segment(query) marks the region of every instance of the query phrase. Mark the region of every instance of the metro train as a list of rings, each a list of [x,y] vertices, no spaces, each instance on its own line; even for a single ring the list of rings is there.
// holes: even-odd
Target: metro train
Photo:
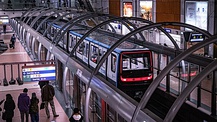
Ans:
[[[153,62],[152,51],[148,49],[138,45],[128,42],[124,42],[110,54],[99,70],[101,76],[124,92],[131,96],[135,96],[138,91],[144,90],[144,86],[148,86],[153,80]],[[97,64],[102,57],[106,52],[118,39],[107,35],[103,35],[98,32],[94,32],[81,43],[77,49],[75,54],[76,58],[82,62],[86,65],[91,68],[95,68]],[[75,45],[84,34],[88,30],[77,29],[73,29],[68,31],[58,44],[62,48],[70,52]],[[56,23],[49,26],[50,22],[48,22],[46,27],[50,27],[49,34],[46,35],[51,39],[55,38],[54,37],[60,29],[63,23]]]

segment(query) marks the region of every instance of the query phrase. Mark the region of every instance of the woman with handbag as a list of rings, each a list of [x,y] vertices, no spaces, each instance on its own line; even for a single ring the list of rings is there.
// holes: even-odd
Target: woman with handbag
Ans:
[[[5,117],[6,122],[12,122],[12,119],[14,115],[15,103],[12,96],[10,95],[12,94],[6,94],[6,101],[4,103],[4,107],[5,113],[3,114],[7,115]]]

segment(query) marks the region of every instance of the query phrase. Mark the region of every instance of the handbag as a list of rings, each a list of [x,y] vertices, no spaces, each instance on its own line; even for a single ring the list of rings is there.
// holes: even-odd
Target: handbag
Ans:
[[[2,119],[5,120],[6,120],[6,113],[5,112],[6,111],[2,112]]]
[[[45,107],[45,103],[43,101],[40,105],[40,109],[44,109]]]

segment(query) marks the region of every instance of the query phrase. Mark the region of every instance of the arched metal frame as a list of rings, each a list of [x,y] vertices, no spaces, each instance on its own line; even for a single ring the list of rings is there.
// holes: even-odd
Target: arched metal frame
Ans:
[[[205,78],[210,72],[214,71],[217,67],[217,60],[215,60],[211,63],[200,72],[188,85],[181,94],[180,94],[171,107],[164,120],[164,122],[172,122],[174,118],[178,112],[178,111],[181,107],[183,103],[184,103],[186,99],[195,88],[200,84],[201,80]],[[181,60],[188,56],[188,55],[201,48],[209,44],[217,42],[217,35],[214,36],[204,41],[195,45],[188,49],[183,53],[178,56],[168,65],[171,65],[167,68],[166,66],[162,71],[163,72],[164,70],[167,74],[168,72],[168,70],[172,69],[177,63],[176,64],[176,60]],[[165,75],[163,74],[165,73],[159,75],[161,75],[158,80],[162,80],[161,76]]]
[[[49,16],[48,16],[44,19],[42,21],[38,26],[36,30],[38,33],[38,31],[43,24],[51,17],[56,14],[57,15],[59,16],[57,17],[62,16],[60,14],[61,12],[65,12],[65,10],[63,8],[62,10],[54,11],[54,13],[53,13]]]
[[[33,27],[35,24],[40,18],[48,13],[59,10],[54,8],[53,9],[49,9],[40,13],[35,19],[31,22],[30,27]],[[28,25],[28,22],[27,23]]]
[[[63,15],[58,17],[53,21],[50,23],[52,24],[58,21],[62,18],[68,15],[73,14],[78,12],[76,11],[71,11],[73,12],[63,14]],[[44,37],[49,29],[49,27],[46,27],[48,28],[44,31],[43,35]]]
[[[198,49],[207,45],[213,43],[217,41],[216,38],[217,38],[216,36],[212,38],[211,36],[212,35],[202,30],[201,29],[197,30],[199,28],[193,29],[197,31],[202,33],[208,37],[211,37],[211,38],[204,41],[188,49],[183,53],[177,56],[168,66],[164,68],[162,72],[165,70],[166,72],[166,68],[172,68],[169,70],[167,69],[167,71],[169,71],[174,67],[172,67],[173,65],[175,66],[179,61],[183,59],[190,54]],[[140,31],[151,28],[154,28],[155,26],[152,26],[156,24],[156,26],[168,25],[179,25],[183,26],[182,23],[169,23],[168,21],[168,24],[162,24],[156,23],[152,25],[146,26],[138,29],[128,34],[120,40],[122,41],[121,43],[125,40],[130,37],[132,37],[128,35],[132,35],[134,34],[139,32],[137,31]],[[204,76],[206,76],[206,74],[202,75],[204,74],[201,73],[206,71],[202,71],[199,75],[195,77],[198,80]],[[205,70],[209,70],[207,69],[211,67],[211,64],[213,65],[217,62],[214,61],[204,69]],[[160,73],[155,80],[160,77],[159,75],[163,76],[164,78],[163,74],[167,74],[168,72],[164,73]],[[149,93],[145,93],[143,97],[146,95],[151,95],[154,93],[147,92]],[[111,48],[117,44],[115,44],[107,51],[109,51],[111,50],[111,53],[113,50]],[[185,88],[187,89],[189,86],[189,89],[194,87],[189,85]],[[186,91],[186,92],[190,92],[190,90],[184,90],[183,92]],[[191,28],[191,26],[185,25],[185,27],[187,27]],[[101,63],[100,62],[104,62],[102,61],[101,61],[104,57],[100,60],[99,64],[97,66]],[[158,85],[160,82],[161,80],[157,80],[159,83],[156,84]],[[165,122],[167,118],[168,118],[169,121],[169,117],[165,117]],[[152,84],[151,83],[152,87],[150,85],[151,88],[155,85],[152,85],[154,83],[154,82]],[[170,116],[176,115],[176,112],[174,115],[174,113]],[[176,110],[178,107],[179,106],[176,106]],[[187,52],[190,50],[192,52]],[[195,79],[191,81],[196,81]],[[144,106],[147,104],[145,103],[143,106]],[[156,89],[155,87],[154,91]],[[145,97],[146,99],[148,98],[146,97]],[[174,102],[173,106],[175,104]],[[146,100],[147,101],[150,99]],[[126,37],[127,36],[129,37]]]
[[[184,23],[178,23],[178,22],[176,23],[171,22],[171,23],[168,22],[167,24],[165,21],[164,23],[154,23],[148,26],[145,26],[135,30],[135,31],[129,33],[129,34],[126,35],[126,36],[123,37],[113,45],[112,46],[104,55],[101,59],[95,68],[94,71],[92,73],[91,77],[90,77],[90,79],[89,79],[89,84],[90,84],[91,80],[94,74],[95,75],[98,72],[99,69],[102,66],[103,63],[108,56],[118,46],[123,42],[122,40],[124,40],[125,41],[128,38],[130,38],[133,34],[130,34],[130,33],[133,33],[135,34],[142,31],[142,30],[145,30],[145,29],[150,29],[155,27],[160,27],[164,25],[173,25],[174,24],[174,25],[182,25],[183,26],[184,25],[185,27],[190,27],[190,28],[193,28],[194,30],[197,30],[199,32],[203,33],[204,35],[206,35],[207,37],[210,37],[211,36],[211,34],[209,34],[210,33],[204,32],[204,30],[198,28],[193,26],[192,25],[184,24]],[[87,35],[90,35],[88,33],[92,33],[90,31],[86,33],[87,35],[84,35],[75,46],[72,51],[71,51],[70,56],[72,56],[74,53],[76,48],[79,46],[80,43],[83,41],[82,39],[86,38]],[[91,94],[89,92],[91,92],[91,89],[89,88],[89,85],[88,85],[87,96],[88,96],[88,94]],[[97,25],[95,28],[92,29],[92,31],[94,31],[94,29],[95,29],[99,27],[102,26],[99,24],[99,25]],[[85,114],[88,114],[88,108],[86,107],[86,109],[85,109]],[[150,28],[146,28],[150,26],[153,26],[153,25],[158,25]],[[88,101],[89,98],[88,99],[86,99],[86,102],[90,102]],[[111,21],[109,19],[107,23]],[[106,23],[105,21],[103,24],[101,23],[103,25],[104,23]],[[145,29],[141,29],[141,28],[145,28]],[[135,121],[134,118],[132,120]],[[127,36],[128,35],[130,34],[130,36]],[[116,18],[114,18],[114,21]],[[88,120],[86,120],[88,122]],[[127,37],[127,38],[124,37]],[[85,103],[88,104],[88,103]],[[111,19],[112,20],[112,19]],[[141,29],[141,30],[140,29]],[[175,43],[176,44],[176,43]]]
[[[41,13],[41,12],[49,10],[49,8],[44,8],[42,9],[41,9],[37,11],[32,12],[32,14],[31,15],[27,17],[28,19],[27,21],[23,21],[28,25],[29,21],[35,16],[38,14],[36,13]],[[29,17],[30,18],[28,18],[28,17]]]
[[[32,8],[27,11],[26,11],[21,15],[20,20],[21,21],[25,20],[26,16],[27,18],[30,13],[35,11],[41,9],[41,7],[35,7],[37,8]]]
[[[164,78],[173,67],[171,67],[171,63],[169,64],[168,64],[154,80],[148,88],[142,98],[140,102],[135,111],[135,113],[132,119],[132,122],[134,121],[138,113],[141,108],[144,108],[149,100],[151,96],[163,78]],[[119,40],[118,43],[114,44],[108,51],[109,52],[112,52],[116,47],[125,40],[131,37],[132,35],[137,33],[138,32],[152,28],[160,26],[171,25],[175,25],[187,27],[197,31],[203,34],[209,38],[211,37],[211,34],[210,34],[204,30],[201,29],[191,25],[183,23],[173,22],[163,22],[159,23],[155,23],[151,25],[149,25],[139,28],[136,30],[132,32],[131,32]],[[95,69],[93,69],[98,71],[100,67],[104,61],[105,59],[104,55],[103,57],[99,62],[99,63]],[[176,61],[174,65],[174,66],[182,60],[184,58],[178,58],[179,56],[172,61],[172,62]],[[185,53],[189,54],[189,52],[187,50],[183,53]],[[194,46],[190,48],[192,48],[196,46],[195,44]],[[170,67],[171,69],[168,69],[166,68]],[[156,79],[160,77],[160,81],[159,79]],[[110,50],[110,49],[114,49],[111,51]],[[101,61],[102,59],[103,61],[102,63]],[[174,60],[177,59],[178,61]],[[166,69],[167,69],[168,70],[164,71]],[[203,43],[205,42],[200,42]],[[195,48],[198,49],[200,48]],[[106,53],[105,56],[107,53],[106,51]],[[115,46],[116,44],[117,46]]]
[[[66,24],[62,26],[62,27],[57,33],[54,37],[52,42],[55,43],[53,42],[57,41],[55,44],[57,45],[60,40],[70,28],[79,22],[86,20],[84,19],[89,19],[90,18],[100,16],[100,14],[95,13],[91,13],[89,14],[81,15],[81,16],[74,18],[66,23]],[[110,15],[103,14],[101,15],[108,16]],[[65,30],[63,31],[65,32],[61,33],[63,29]],[[57,39],[58,35],[60,35],[59,38],[58,37]]]

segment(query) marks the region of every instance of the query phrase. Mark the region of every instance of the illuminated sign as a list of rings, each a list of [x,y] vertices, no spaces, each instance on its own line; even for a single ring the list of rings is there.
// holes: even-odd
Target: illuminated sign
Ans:
[[[165,28],[164,30],[169,33],[171,33],[171,29]]]
[[[24,66],[22,67],[22,71],[23,81],[25,82],[36,81],[51,80],[56,80],[56,74],[55,65],[51,64],[47,64],[43,65],[39,65],[29,66]]]
[[[207,22],[208,18],[207,20],[208,10],[208,2],[206,1],[186,1],[185,12],[185,23],[192,25],[193,25],[202,29],[207,30]],[[188,29],[186,28],[186,30],[190,30]]]
[[[205,38],[205,36],[203,34],[199,33],[191,33],[190,40],[192,42],[199,42],[204,40]]]

